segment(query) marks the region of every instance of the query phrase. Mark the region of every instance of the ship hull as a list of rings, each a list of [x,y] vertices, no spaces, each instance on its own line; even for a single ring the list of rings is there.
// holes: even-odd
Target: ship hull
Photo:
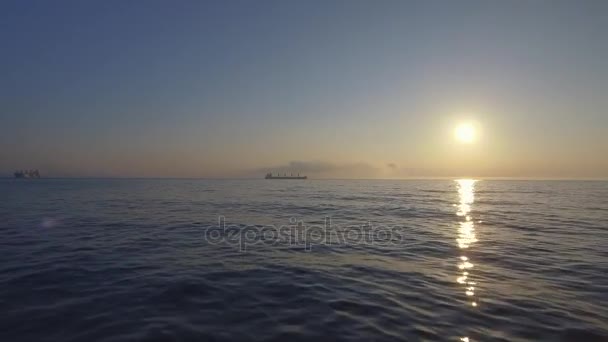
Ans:
[[[272,179],[289,180],[300,180],[307,179],[307,176],[295,177],[287,177],[274,176],[270,177],[265,177],[265,179]]]

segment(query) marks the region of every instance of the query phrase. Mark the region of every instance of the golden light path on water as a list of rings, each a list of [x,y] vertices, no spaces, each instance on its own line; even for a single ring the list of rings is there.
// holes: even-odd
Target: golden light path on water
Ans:
[[[475,298],[475,289],[476,283],[470,279],[470,273],[473,269],[474,265],[467,255],[467,250],[477,241],[475,231],[474,221],[471,215],[471,206],[474,202],[474,187],[477,180],[469,179],[460,179],[456,180],[458,189],[459,201],[457,208],[457,215],[460,219],[458,223],[457,242],[461,251],[460,260],[458,267],[460,274],[457,280],[458,284],[462,285],[468,302],[472,306],[476,308],[478,304]],[[469,342],[469,337],[462,337],[461,341]]]

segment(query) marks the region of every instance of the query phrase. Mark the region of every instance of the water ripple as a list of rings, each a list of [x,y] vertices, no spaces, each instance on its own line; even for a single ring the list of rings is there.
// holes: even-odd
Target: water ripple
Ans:
[[[273,182],[262,180],[41,180],[33,182],[0,181],[0,306],[0,341],[232,340],[289,341],[293,340],[374,341],[448,340],[493,341],[596,341],[608,339],[608,251],[608,186],[601,182],[555,182],[479,181],[463,193],[458,191],[472,184],[449,181],[335,181]],[[343,233],[366,224],[390,228],[395,234],[383,243],[317,244],[309,250],[304,245],[272,244],[263,239],[243,251],[233,243],[208,243],[204,233],[216,230],[224,237],[236,235],[254,227],[291,225],[290,219],[320,226],[331,216],[330,233]],[[223,216],[230,227],[223,231],[218,225],[218,216]]]

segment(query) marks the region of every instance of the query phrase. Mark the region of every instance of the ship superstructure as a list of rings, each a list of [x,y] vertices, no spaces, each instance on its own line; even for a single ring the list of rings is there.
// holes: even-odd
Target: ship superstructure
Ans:
[[[18,170],[14,172],[14,177],[17,178],[40,178],[40,174],[38,170],[36,169],[34,170]]]

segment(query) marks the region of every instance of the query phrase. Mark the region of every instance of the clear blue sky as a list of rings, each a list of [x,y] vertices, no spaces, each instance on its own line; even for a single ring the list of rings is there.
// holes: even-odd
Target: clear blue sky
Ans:
[[[24,1],[0,2],[0,172],[9,174],[16,168],[37,168],[52,176],[113,176],[212,177],[261,175],[266,169],[302,171],[325,177],[496,176],[549,177],[608,177],[608,1],[133,1]],[[461,121],[475,121],[480,139],[475,144],[464,146],[454,142],[451,129]]]

